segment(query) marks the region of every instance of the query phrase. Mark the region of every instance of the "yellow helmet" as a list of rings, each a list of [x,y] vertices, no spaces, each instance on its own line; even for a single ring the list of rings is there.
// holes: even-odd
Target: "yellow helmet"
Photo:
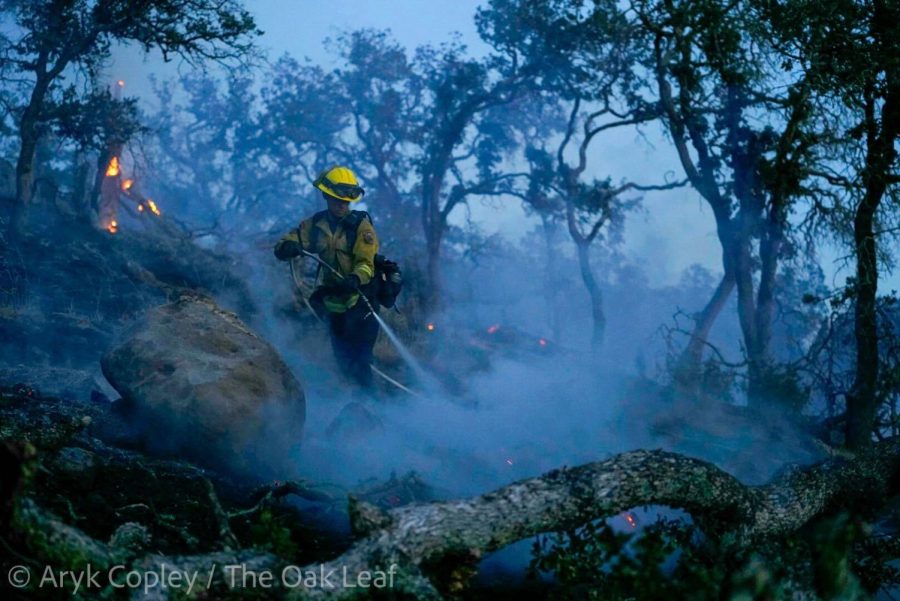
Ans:
[[[343,201],[352,202],[358,202],[364,195],[364,189],[358,185],[358,181],[352,170],[343,166],[333,166],[321,172],[313,183],[314,186],[328,195]]]

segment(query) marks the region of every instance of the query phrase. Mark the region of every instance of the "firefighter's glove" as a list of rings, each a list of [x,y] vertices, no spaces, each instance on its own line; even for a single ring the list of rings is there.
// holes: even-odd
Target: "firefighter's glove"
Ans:
[[[339,281],[336,286],[337,292],[343,294],[347,294],[357,292],[361,282],[359,277],[355,274],[349,274]]]
[[[279,245],[276,253],[277,257],[282,260],[287,260],[301,255],[303,250],[302,245],[298,242],[290,240],[286,240]]]

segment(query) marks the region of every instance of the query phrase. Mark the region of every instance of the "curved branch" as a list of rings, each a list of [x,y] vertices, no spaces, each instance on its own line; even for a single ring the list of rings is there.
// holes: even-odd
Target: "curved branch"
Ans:
[[[565,149],[570,141],[574,134],[575,124],[580,107],[581,101],[581,97],[576,97],[573,103],[565,134],[557,150],[557,161],[559,170],[562,172],[566,166],[564,158]]]
[[[610,196],[616,196],[628,190],[649,191],[662,191],[675,189],[681,187],[683,187],[688,184],[688,179],[662,184],[648,184],[644,185],[631,182],[626,183],[619,187],[611,191]]]
[[[593,225],[588,235],[586,236],[585,241],[587,244],[591,244],[595,240],[604,224],[608,221],[608,215],[605,210],[604,213]]]
[[[820,514],[840,507],[865,508],[892,494],[900,466],[900,438],[882,441],[854,457],[832,459],[806,469],[791,471],[768,486],[747,486],[710,463],[671,452],[639,450],[573,468],[558,469],[470,499],[406,506],[385,512],[369,504],[352,499],[350,512],[355,534],[364,537],[342,555],[328,562],[299,569],[351,574],[397,567],[394,592],[407,592],[419,598],[440,598],[427,576],[429,566],[479,557],[540,533],[568,529],[642,505],[664,505],[686,509],[711,536],[734,533],[738,543],[745,544],[793,532]],[[18,526],[39,544],[30,547],[47,550],[49,540],[57,557],[97,558],[97,565],[107,565],[120,558],[120,551],[91,539],[24,500],[18,514]],[[211,565],[245,564],[254,570],[278,570],[287,563],[275,556],[244,551],[170,558],[146,555],[132,564],[163,563],[188,572],[198,569],[207,573]],[[282,591],[286,599],[356,599],[361,590],[339,586]]]

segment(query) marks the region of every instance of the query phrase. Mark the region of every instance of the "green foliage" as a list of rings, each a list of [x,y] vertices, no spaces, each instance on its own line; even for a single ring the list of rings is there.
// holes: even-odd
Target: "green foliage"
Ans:
[[[108,90],[94,91],[82,96],[70,88],[64,95],[63,101],[56,106],[53,111],[56,134],[62,138],[74,141],[80,148],[102,152],[111,144],[125,144],[136,136],[148,132],[147,128],[142,124],[136,98],[115,99]]]
[[[699,371],[696,375],[699,384],[698,389],[711,398],[733,403],[737,385],[737,375],[736,370],[717,359],[710,358],[701,363]],[[679,365],[674,368],[669,368],[677,370]],[[676,376],[681,375],[676,372]]]
[[[628,599],[680,598],[673,582],[668,579],[664,570],[664,564],[676,551],[680,539],[691,536],[686,528],[670,523],[660,523],[646,528],[639,537],[631,533],[616,532],[608,523],[592,522],[577,530],[540,537],[534,546],[532,560],[529,570],[533,577],[541,573],[552,573],[557,583],[553,598],[616,601]]]
[[[760,397],[767,399],[772,405],[785,409],[791,413],[798,414],[807,406],[810,396],[810,385],[803,381],[800,371],[790,365],[768,365],[760,369],[760,373],[756,384],[759,388]]]
[[[68,61],[78,61],[94,68],[108,57],[111,44],[116,40],[135,41],[146,50],[159,49],[168,60],[173,54],[195,59],[224,59],[236,57],[250,49],[249,36],[259,33],[250,14],[235,0],[218,1],[158,0],[136,3],[125,0],[102,0],[98,2],[83,0],[61,3],[49,0],[11,0],[0,4],[3,13],[20,27],[21,37],[13,40],[12,51],[17,58],[28,58],[38,54],[38,60],[28,66],[40,75],[47,66],[62,71]]]
[[[870,594],[874,594],[881,588],[887,586],[896,587],[900,582],[900,570],[889,562],[895,562],[898,554],[896,539],[891,536],[868,536],[860,542],[861,552],[853,556],[851,568],[853,573],[858,579],[863,590]]]
[[[871,537],[860,522],[846,513],[814,523],[807,531],[761,543],[751,548],[738,546],[729,534],[717,539],[706,538],[693,526],[681,521],[658,521],[634,533],[618,532],[607,523],[595,522],[576,530],[543,536],[534,545],[529,572],[532,577],[552,575],[552,598],[600,601],[622,601],[626,599],[679,599],[690,600],[727,599],[734,601],[789,599],[800,593],[814,592],[821,599],[859,599],[899,580],[900,572],[885,563],[895,555],[893,546]]]
[[[814,580],[817,592],[823,599],[852,599],[859,597],[859,581],[851,569],[851,547],[860,540],[865,533],[863,525],[845,512],[833,518],[825,520],[816,528],[812,535],[814,563]]]
[[[13,115],[19,139],[17,197],[20,202],[28,203],[32,197],[33,165],[39,143],[52,130],[74,139],[82,147],[95,148],[109,142],[122,142],[140,130],[133,101],[113,101],[97,82],[100,72],[111,56],[111,49],[115,43],[135,43],[147,51],[158,49],[166,60],[177,55],[189,61],[243,61],[250,54],[252,37],[259,33],[250,15],[237,0],[153,0],[137,3],[124,0],[76,0],[65,2],[50,0],[8,0],[0,4],[0,18],[7,26],[0,34],[0,44],[4,49],[4,60],[0,62],[0,79],[4,82],[0,96],[9,114]],[[114,116],[123,120],[119,123],[113,123]]]
[[[276,515],[272,510],[267,508],[261,511],[250,529],[251,544],[259,548],[270,552],[282,558],[290,558],[297,556],[298,548],[292,537],[292,531],[286,525],[286,518]]]

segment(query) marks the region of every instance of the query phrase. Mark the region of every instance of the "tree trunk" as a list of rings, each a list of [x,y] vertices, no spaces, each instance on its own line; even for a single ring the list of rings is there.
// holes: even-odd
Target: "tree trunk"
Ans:
[[[30,203],[33,195],[34,169],[34,160],[40,136],[37,128],[51,79],[50,75],[45,73],[38,75],[27,106],[23,111],[19,126],[20,148],[16,168],[16,203],[20,209]]]
[[[593,349],[598,350],[602,344],[605,333],[606,321],[603,306],[602,292],[595,278],[590,263],[590,242],[576,242],[579,265],[583,282],[589,294],[591,303],[592,331],[591,345]]]
[[[682,386],[693,386],[698,383],[703,353],[710,331],[712,327],[725,305],[735,285],[735,281],[729,269],[723,276],[710,299],[702,311],[698,314],[690,340],[678,362],[678,366],[676,370],[676,378]]]
[[[756,292],[753,277],[753,262],[751,254],[751,243],[749,235],[743,235],[733,243],[734,249],[739,323],[741,327],[747,362],[748,387],[747,392],[749,405],[758,407],[767,403],[769,399],[767,383],[770,369],[768,354],[768,346],[762,342],[757,321]]]
[[[427,175],[424,179],[422,189],[422,223],[426,246],[426,265],[427,287],[423,300],[424,309],[427,314],[436,312],[439,308],[441,300],[441,266],[440,262],[441,244],[446,222],[442,215],[440,204],[444,170],[436,169],[440,175]]]
[[[20,136],[20,150],[16,167],[16,202],[19,207],[27,206],[31,201],[33,195],[34,161],[38,140],[33,123],[27,124],[23,119]]]
[[[425,307],[426,311],[431,312],[437,311],[440,307],[442,286],[441,281],[441,242],[443,233],[439,226],[432,226],[430,230],[426,232],[427,272],[427,289],[425,297]]]
[[[87,214],[86,208],[89,206],[89,189],[88,180],[90,172],[90,164],[83,149],[79,147],[74,153],[73,160],[72,206],[76,209],[79,214]]]
[[[108,147],[101,152],[97,158],[97,164],[92,179],[89,195],[89,205],[92,211],[98,215],[100,212],[102,183],[112,157],[114,156],[112,147]]]
[[[874,216],[881,199],[881,193],[869,189],[857,211],[854,221],[854,238],[857,260],[855,310],[856,371],[854,385],[847,402],[846,444],[852,448],[861,448],[871,442],[877,410],[877,383],[879,372],[879,361],[877,327],[877,286],[878,282],[877,247],[874,232]]]
[[[547,216],[542,214],[541,219],[545,245],[546,259],[544,279],[544,294],[550,328],[554,341],[560,342],[561,332],[561,319],[557,300],[558,294],[556,287],[557,274],[556,267],[556,255],[554,247],[554,233],[555,229],[553,223]]]
[[[877,317],[877,288],[878,282],[877,241],[874,229],[876,214],[887,190],[888,180],[897,158],[896,142],[900,136],[900,84],[889,73],[888,93],[881,110],[880,133],[876,122],[874,82],[870,83],[866,114],[870,133],[867,139],[866,161],[863,179],[865,187],[864,194],[854,217],[854,239],[857,265],[856,276],[855,332],[856,350],[856,371],[853,389],[847,400],[846,444],[851,448],[861,448],[871,443],[878,408],[877,385],[879,374],[879,359]]]
[[[764,230],[761,237],[759,254],[761,265],[753,324],[754,328],[752,352],[748,353],[749,357],[748,380],[748,401],[751,406],[760,407],[783,400],[773,397],[771,343],[772,327],[775,311],[776,274],[783,241],[783,231],[779,215],[773,207],[769,220],[764,225]]]
[[[716,222],[716,233],[722,249],[723,276],[713,295],[698,317],[689,342],[678,363],[675,376],[677,383],[690,389],[695,389],[699,382],[704,347],[706,346],[711,329],[736,285],[736,261],[733,251],[733,225],[728,212],[721,203],[714,203],[710,199],[709,203],[713,210]]]

